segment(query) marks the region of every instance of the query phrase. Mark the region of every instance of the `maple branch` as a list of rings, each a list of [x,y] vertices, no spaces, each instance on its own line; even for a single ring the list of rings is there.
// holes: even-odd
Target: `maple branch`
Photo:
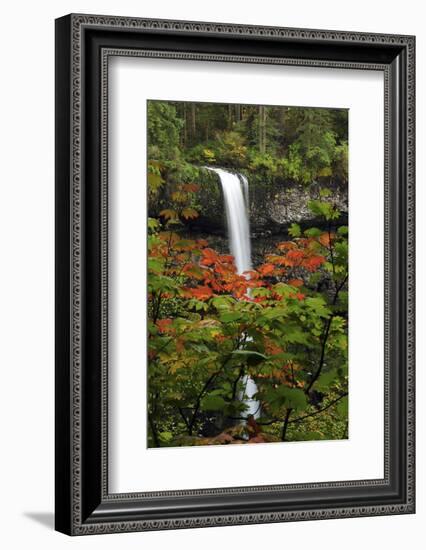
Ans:
[[[325,351],[326,345],[330,331],[331,325],[334,316],[335,315],[331,314],[328,320],[325,328],[321,346],[321,351],[319,364],[318,368],[311,378],[311,379],[305,391],[308,395],[313,385],[319,377],[321,373],[322,369],[324,365],[325,355]]]
[[[188,426],[188,435],[192,435],[193,430],[199,410],[201,405],[201,401],[204,395],[208,389],[210,385],[214,380],[222,371],[226,364],[232,356],[231,353],[225,360],[219,370],[213,373],[208,379],[201,390],[196,399],[195,406],[193,410],[194,411]]]
[[[202,389],[198,395],[195,404],[194,411],[188,426],[188,435],[192,435],[197,415],[199,411],[201,404],[201,400],[207,390],[209,386],[218,375],[220,372],[220,370],[212,374],[208,379],[204,385]]]
[[[331,237],[331,225],[329,221],[328,224],[328,231],[329,243],[327,247],[330,253],[332,268],[334,278],[335,276],[335,269],[334,254]]]
[[[153,319],[154,325],[158,319],[160,311],[160,307],[162,298],[162,295],[161,290],[158,295],[157,294],[154,302],[155,304],[155,311],[154,309],[154,305],[153,308]]]
[[[293,410],[292,408],[288,408],[286,411],[281,437],[281,441],[285,441],[286,434],[288,426],[290,422],[289,419],[291,414]]]
[[[149,422],[151,429],[152,434],[156,448],[161,446],[159,441],[158,436],[155,425],[151,416],[149,414]]]
[[[188,420],[185,415],[181,407],[178,407],[178,410],[188,430],[190,425],[188,421]]]
[[[156,393],[154,397],[153,395],[152,402],[152,410],[150,415],[148,411],[148,417],[149,423],[154,441],[156,447],[161,447],[157,432],[157,429],[153,418],[156,413],[157,409],[157,405],[158,393]]]
[[[296,423],[301,421],[306,418],[315,416],[323,412],[331,407],[339,401],[348,395],[348,392],[344,392],[337,398],[332,401],[324,407],[312,413],[307,414],[288,421],[288,424]],[[280,418],[274,418],[268,421],[257,421],[257,424],[264,426],[270,425],[278,422],[282,422]],[[240,417],[235,417],[235,419],[239,419],[244,420],[244,418]]]
[[[239,380],[241,379],[244,374],[244,368],[242,365],[239,370],[237,378],[234,379],[232,386],[232,401],[235,401],[237,392],[238,384]]]
[[[332,313],[328,320],[324,331],[324,335],[322,340],[320,360],[319,365],[317,370],[312,377],[305,391],[307,395],[311,389],[313,385],[319,377],[323,368],[325,359],[325,353],[326,345],[330,331],[332,321],[336,313]],[[348,278],[348,274],[347,273],[340,285],[337,287],[332,303],[332,307],[336,304],[339,293],[342,289],[346,282]]]
[[[312,417],[317,415],[321,413],[331,407],[343,398],[347,396],[349,392],[344,392],[344,393],[339,396],[339,397],[332,401],[324,407],[314,412],[294,419],[288,422],[290,423],[294,423],[299,422],[309,417]]]

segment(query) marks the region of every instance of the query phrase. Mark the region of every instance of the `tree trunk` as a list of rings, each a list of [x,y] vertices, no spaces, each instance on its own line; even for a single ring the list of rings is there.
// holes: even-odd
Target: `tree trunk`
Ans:
[[[233,107],[230,103],[228,106],[228,129],[231,130],[232,130],[233,122]]]
[[[281,439],[283,442],[286,440],[286,434],[288,426],[289,420],[291,414],[293,409],[292,408],[288,408],[285,416],[282,430]]]
[[[264,154],[266,151],[266,107],[264,106],[259,106],[259,149],[260,153]]]
[[[192,143],[195,141],[196,129],[196,105],[195,103],[191,103],[191,141]]]
[[[183,130],[181,133],[182,146],[183,148],[186,146],[187,140],[187,117],[186,102],[183,102],[183,108],[182,117],[184,121]]]

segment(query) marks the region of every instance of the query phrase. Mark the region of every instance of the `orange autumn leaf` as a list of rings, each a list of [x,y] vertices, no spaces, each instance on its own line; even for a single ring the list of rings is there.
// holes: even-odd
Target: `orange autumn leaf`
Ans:
[[[247,425],[249,428],[250,433],[249,437],[251,438],[260,434],[261,430],[260,426],[257,423],[255,419],[252,415],[250,415],[247,421]]]
[[[170,209],[165,209],[159,212],[160,216],[164,217],[167,220],[173,220],[177,219],[177,214],[174,210]]]
[[[259,274],[257,271],[251,270],[247,270],[249,271],[244,271],[242,274],[245,278],[251,281],[255,281],[259,279]]]
[[[225,263],[232,264],[234,263],[234,257],[231,255],[220,255],[219,257],[220,261]]]
[[[225,276],[228,274],[228,270],[227,266],[219,263],[216,263],[214,267],[214,270],[217,274]]]
[[[157,326],[160,332],[163,333],[169,332],[172,327],[171,328],[172,323],[172,319],[159,319],[161,320],[157,320]]]
[[[321,244],[326,247],[328,247],[332,241],[333,239],[333,235],[326,233],[322,233],[324,234],[320,235],[319,239],[318,239]]]
[[[264,264],[260,266],[259,266],[258,270],[261,275],[264,276],[268,275],[274,272],[275,268],[276,267],[272,264]]]
[[[194,193],[198,191],[199,189],[199,185],[194,183],[188,183],[182,185],[182,190],[188,193]]]
[[[246,297],[247,293],[247,287],[243,286],[232,289],[234,290],[233,291],[233,296],[238,299],[242,299]]]
[[[316,270],[319,266],[326,262],[326,258],[322,256],[310,256],[312,257],[306,259],[303,263],[303,267],[307,269],[312,272]]]
[[[297,247],[297,244],[292,241],[286,241],[278,244],[277,247],[280,250],[286,250],[293,249]]]
[[[194,219],[198,217],[199,216],[198,212],[194,209],[189,207],[182,209],[182,217],[186,219]]]
[[[187,276],[197,280],[202,280],[204,276],[203,271],[199,266],[192,263],[189,263],[184,266],[182,270]]]
[[[218,260],[218,256],[216,252],[210,248],[206,248],[202,250],[202,255],[203,257],[200,262],[203,265],[209,266],[213,264]]]
[[[289,280],[288,284],[295,287],[299,287],[303,286],[304,282],[303,280],[299,279],[292,279],[290,280]]]
[[[179,203],[185,203],[187,199],[186,195],[180,191],[176,191],[172,193],[171,197],[172,201]]]
[[[207,286],[198,286],[200,287],[190,288],[188,290],[192,296],[200,300],[204,300],[210,298],[213,294],[213,292],[211,288]]]
[[[267,339],[265,343],[265,350],[267,354],[273,356],[284,352],[283,348],[271,340]]]
[[[278,265],[286,266],[291,265],[291,263],[285,256],[273,255],[269,255],[265,258],[269,261],[268,262]]]
[[[174,248],[179,251],[188,251],[196,249],[198,246],[197,242],[193,240],[189,239],[182,239],[174,243]]]
[[[305,253],[303,251],[299,250],[290,250],[287,254],[287,259],[291,262],[296,263],[300,261],[304,258]]]
[[[258,296],[250,300],[254,303],[261,303],[267,301],[268,298],[265,296]]]

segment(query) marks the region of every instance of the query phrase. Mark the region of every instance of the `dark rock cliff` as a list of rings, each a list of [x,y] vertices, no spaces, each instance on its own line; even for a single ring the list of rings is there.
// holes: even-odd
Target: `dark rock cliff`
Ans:
[[[347,184],[333,182],[326,185],[317,183],[306,185],[282,181],[266,185],[252,177],[248,173],[249,187],[249,216],[252,238],[280,235],[286,235],[291,224],[298,223],[304,228],[312,226],[321,226],[321,221],[316,219],[308,207],[308,201],[319,196],[319,192],[322,187],[326,187],[332,191],[330,198],[336,205],[342,214],[339,223],[347,223],[348,213],[348,189]],[[226,236],[226,220],[223,196],[219,177],[214,173],[201,168],[198,182],[200,189],[197,194],[197,209],[201,215],[190,223],[190,230],[197,233],[217,235],[219,237]],[[163,189],[162,194],[154,201],[150,200],[149,211],[150,216],[156,217],[162,209],[168,207],[167,189]]]
[[[322,184],[314,183],[308,186],[291,182],[282,181],[266,185],[248,176],[249,184],[249,217],[252,236],[285,233],[292,223],[299,223],[303,228],[320,223],[308,208],[308,202],[313,198],[318,197],[321,187],[328,187],[332,192],[331,199],[342,214],[341,222],[346,223],[348,212],[348,201],[347,184],[340,183]],[[200,205],[200,217],[193,223],[193,229],[206,230],[221,234],[226,233],[226,224],[225,211],[221,186],[218,175],[210,173],[206,179],[201,178],[198,200]]]

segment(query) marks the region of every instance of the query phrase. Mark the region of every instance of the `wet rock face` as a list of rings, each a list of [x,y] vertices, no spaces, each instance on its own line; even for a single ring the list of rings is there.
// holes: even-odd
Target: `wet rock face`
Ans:
[[[309,189],[303,186],[290,186],[283,189],[276,190],[268,195],[268,205],[269,219],[274,223],[280,225],[288,225],[292,223],[307,222],[313,220],[314,216],[308,207],[308,203],[315,195],[315,188],[310,187]],[[347,213],[348,208],[347,203],[347,197],[343,190],[336,187],[333,191],[332,199],[338,209],[343,213]]]
[[[224,201],[222,189],[218,175],[210,171],[205,170],[202,177],[197,182],[200,188],[197,194],[197,200],[199,204],[199,216],[194,223],[195,228],[222,235],[226,235],[226,219]]]
[[[303,230],[309,227],[325,228],[324,222],[315,218],[308,207],[308,201],[319,197],[320,186],[316,184],[307,186],[290,183],[278,183],[269,187],[249,180],[249,213],[252,263],[256,266],[263,262],[266,255],[275,251],[278,243],[289,238],[288,231],[292,223],[298,223]],[[208,173],[197,181],[200,187],[197,193],[197,203],[196,207],[200,214],[197,219],[191,220],[183,227],[177,230],[186,238],[205,238],[213,248],[224,254],[230,253],[224,202],[220,181],[216,174],[206,171]],[[348,211],[347,184],[334,184],[326,186],[333,191],[330,199],[334,201],[337,207],[342,213],[341,219],[336,221],[339,225],[347,223]],[[156,217],[161,209],[167,207],[170,200],[165,189],[163,194],[155,201],[150,201],[149,208],[150,216]]]
[[[265,185],[256,181],[249,176],[249,210],[250,230],[252,239],[266,237],[272,235],[285,234],[292,223],[298,223],[304,228],[312,226],[321,226],[321,222],[311,213],[308,207],[309,200],[319,197],[320,187],[326,187],[332,190],[331,198],[342,213],[341,223],[346,223],[348,212],[348,191],[347,184],[337,183],[326,185],[312,184],[307,186],[288,182],[278,182],[272,185]],[[200,188],[197,194],[197,203],[195,207],[200,214],[198,218],[188,224],[191,231],[223,237],[227,237],[226,218],[222,189],[219,178],[216,174],[207,170],[201,170],[197,182]],[[155,200],[150,200],[149,209],[150,216],[157,217],[162,209],[168,207],[170,199],[166,186]]]
[[[319,197],[320,186],[314,183],[308,186],[291,183],[279,183],[267,186],[249,181],[249,192],[250,226],[252,235],[265,235],[285,232],[292,223],[297,223],[307,227],[318,221],[309,209],[308,204],[311,199]],[[217,181],[217,188],[213,190],[211,180],[208,185],[201,185],[199,199],[202,213],[195,225],[204,228],[210,227],[213,232],[221,233],[226,232],[226,226],[225,211],[220,183]],[[326,186],[332,190],[331,198],[342,214],[342,222],[347,218],[348,210],[347,184],[334,184]]]

